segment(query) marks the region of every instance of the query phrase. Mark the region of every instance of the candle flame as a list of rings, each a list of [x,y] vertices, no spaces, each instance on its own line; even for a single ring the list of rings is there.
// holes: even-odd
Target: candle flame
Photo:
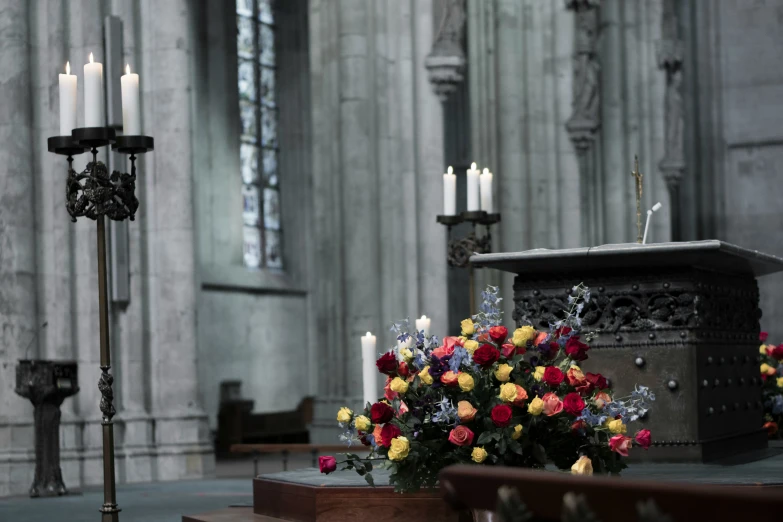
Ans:
[[[477,165],[474,161],[472,164],[471,162],[471,170],[476,170]]]
[[[372,337],[372,335],[369,331],[366,333],[366,337]]]
[[[489,170],[488,168],[484,168],[482,174],[487,175],[485,174],[489,174]]]
[[[425,320],[427,319],[426,315],[422,315],[421,320]]]
[[[94,62],[94,59],[92,51],[89,55],[89,62],[92,63]]]
[[[65,67],[65,71],[66,75],[70,75],[70,64],[68,60]]]
[[[130,75],[131,74],[131,70],[129,64],[126,64],[126,74]]]
[[[453,175],[453,167],[451,166],[449,166],[447,170],[447,173],[451,175],[452,173]]]

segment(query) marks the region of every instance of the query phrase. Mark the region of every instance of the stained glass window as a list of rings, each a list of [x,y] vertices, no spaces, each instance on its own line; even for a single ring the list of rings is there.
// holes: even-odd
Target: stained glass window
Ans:
[[[277,128],[275,28],[271,0],[236,0],[239,110],[241,127],[240,164],[242,182],[244,262],[249,268],[282,268],[280,203],[277,150],[278,145]]]

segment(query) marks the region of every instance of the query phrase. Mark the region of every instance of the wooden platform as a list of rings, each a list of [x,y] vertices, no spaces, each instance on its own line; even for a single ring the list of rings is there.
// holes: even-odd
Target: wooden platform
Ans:
[[[263,475],[253,480],[254,508],[232,508],[207,514],[183,517],[183,522],[276,522],[282,520],[293,522],[387,522],[401,520],[410,521],[457,522],[460,516],[445,503],[439,491],[430,491],[409,495],[396,495],[388,484],[388,471],[378,470],[372,472],[378,487],[370,488],[363,479],[350,470],[324,475],[314,468],[300,470]],[[779,449],[771,449],[752,462],[715,464],[637,463],[628,468],[617,480],[640,481],[638,480],[725,486],[743,486],[754,489],[783,488],[783,456]],[[548,474],[544,470],[535,473]]]

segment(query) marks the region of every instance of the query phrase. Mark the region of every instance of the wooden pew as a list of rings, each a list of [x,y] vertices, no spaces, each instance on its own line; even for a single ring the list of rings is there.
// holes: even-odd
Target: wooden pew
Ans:
[[[349,447],[344,444],[337,445],[329,444],[233,444],[230,449],[231,453],[236,454],[252,454],[254,462],[254,476],[258,476],[258,460],[261,454],[281,454],[283,459],[283,468],[286,472],[288,468],[288,459],[291,453],[310,453],[312,457],[312,467],[318,467],[318,458],[319,454],[336,454],[349,452],[354,453],[365,453],[369,452],[370,448],[363,446],[353,446]]]
[[[686,482],[643,481],[617,477],[596,476],[586,477],[562,473],[499,467],[454,466],[444,470],[440,476],[442,497],[457,511],[474,510],[497,511],[495,521],[504,522],[532,519],[537,521],[590,520],[605,522],[632,522],[636,520],[655,522],[734,522],[744,520],[783,520],[783,495],[780,486],[765,487],[697,484]]]

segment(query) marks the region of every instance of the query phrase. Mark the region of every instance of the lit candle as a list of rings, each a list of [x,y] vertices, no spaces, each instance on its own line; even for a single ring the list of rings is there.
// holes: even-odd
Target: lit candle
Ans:
[[[378,397],[378,392],[377,377],[378,371],[375,364],[377,359],[376,348],[376,338],[368,331],[365,336],[361,337],[362,355],[363,394],[363,406],[369,402],[371,404],[375,403]]]
[[[76,125],[77,84],[77,76],[70,74],[70,65],[67,61],[65,68],[65,74],[59,74],[60,133],[61,136],[70,136]]]
[[[89,54],[89,63],[84,65],[84,73],[85,93],[84,97],[85,109],[85,127],[105,127],[104,106],[103,67],[101,63],[94,62],[93,53]]]
[[[492,187],[493,175],[486,167],[480,177],[480,188],[481,210],[489,213],[493,213],[493,200]]]
[[[467,172],[467,211],[477,211],[480,209],[479,190],[479,172],[476,167],[476,163],[475,162],[471,164],[471,168]]]
[[[453,172],[453,169],[450,165],[447,170],[447,173],[443,174],[444,200],[444,206],[443,215],[452,216],[456,214],[456,176]]]
[[[420,319],[415,319],[415,324],[417,332],[423,331],[426,338],[429,334],[431,319],[426,317],[424,314]]]
[[[141,135],[141,129],[139,95],[139,74],[131,73],[130,66],[126,64],[126,74],[122,75],[121,80],[122,111],[123,123],[123,135]]]

